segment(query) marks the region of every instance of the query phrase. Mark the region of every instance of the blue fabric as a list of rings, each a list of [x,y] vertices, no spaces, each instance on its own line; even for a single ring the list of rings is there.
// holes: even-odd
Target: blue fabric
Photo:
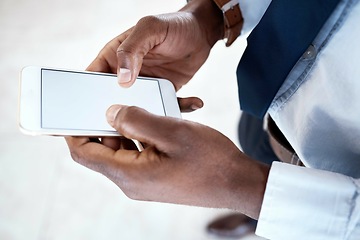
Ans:
[[[239,99],[242,110],[259,118],[263,118],[274,97],[292,68],[309,46],[336,6],[339,0],[273,0],[260,22],[250,35],[248,39],[248,45],[238,66],[237,75],[239,90]]]
[[[279,161],[272,148],[269,141],[269,137],[267,132],[263,128],[263,120],[257,118],[245,112],[242,112],[238,127],[238,134],[240,145],[244,153],[256,160],[260,161],[269,165],[274,161]]]

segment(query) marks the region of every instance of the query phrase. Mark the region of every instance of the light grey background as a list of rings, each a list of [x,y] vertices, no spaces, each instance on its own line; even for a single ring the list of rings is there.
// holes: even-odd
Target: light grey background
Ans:
[[[133,0],[129,1],[115,0],[102,1],[98,0],[87,1],[83,0],[0,0],[0,111],[1,117],[0,134],[0,239],[8,240],[13,239],[146,239],[162,240],[169,239],[209,239],[204,230],[207,223],[213,218],[229,211],[154,203],[140,202],[129,200],[114,184],[104,177],[81,166],[71,160],[63,138],[47,137],[32,137],[23,135],[19,132],[17,124],[18,78],[21,68],[28,65],[34,65],[83,70],[92,60],[108,41],[137,22],[140,17],[147,15],[174,11],[183,6],[185,0],[174,1],[162,0]],[[205,101],[205,107],[195,113],[184,114],[184,118],[203,123],[217,129],[236,142],[236,126],[240,114],[238,102],[235,70],[244,46],[242,39],[231,47],[226,49],[223,42],[219,42],[214,48],[207,62],[190,83],[179,91],[179,96],[199,96]]]

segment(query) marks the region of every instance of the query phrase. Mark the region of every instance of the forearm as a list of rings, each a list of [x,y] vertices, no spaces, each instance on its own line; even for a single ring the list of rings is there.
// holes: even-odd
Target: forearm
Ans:
[[[192,0],[187,3],[180,11],[192,13],[194,15],[202,29],[204,29],[209,45],[213,46],[218,40],[223,39],[224,33],[224,23],[222,11],[220,10],[212,0]]]

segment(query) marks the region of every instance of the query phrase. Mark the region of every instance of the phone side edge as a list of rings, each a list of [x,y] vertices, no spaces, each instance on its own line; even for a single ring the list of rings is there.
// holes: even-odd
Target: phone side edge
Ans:
[[[176,94],[175,89],[173,85],[169,80],[163,79],[158,79],[158,83],[159,82],[162,99],[166,114],[164,115],[172,117],[179,118],[181,119],[182,117],[178,103]]]
[[[41,78],[41,68],[34,66],[27,66],[22,69],[20,73],[19,88],[18,116],[18,125],[21,132],[25,134],[32,135],[37,135],[37,132],[41,131],[40,124],[40,114],[41,102],[40,98],[41,90],[41,86],[40,82]]]

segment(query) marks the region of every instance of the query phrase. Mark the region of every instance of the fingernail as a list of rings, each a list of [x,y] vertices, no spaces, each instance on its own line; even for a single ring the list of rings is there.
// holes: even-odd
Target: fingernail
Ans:
[[[125,68],[119,68],[118,77],[118,82],[121,83],[126,83],[130,81],[131,79],[131,73],[129,69]]]
[[[201,107],[195,105],[191,105],[191,109],[193,110],[197,110],[201,108]]]
[[[203,107],[202,103],[200,106],[200,104],[198,105],[192,104],[191,107],[192,110],[197,110]]]
[[[109,107],[106,113],[106,117],[108,122],[112,127],[114,124],[115,119],[119,111],[121,110],[122,106],[123,105],[111,105],[113,106]]]

